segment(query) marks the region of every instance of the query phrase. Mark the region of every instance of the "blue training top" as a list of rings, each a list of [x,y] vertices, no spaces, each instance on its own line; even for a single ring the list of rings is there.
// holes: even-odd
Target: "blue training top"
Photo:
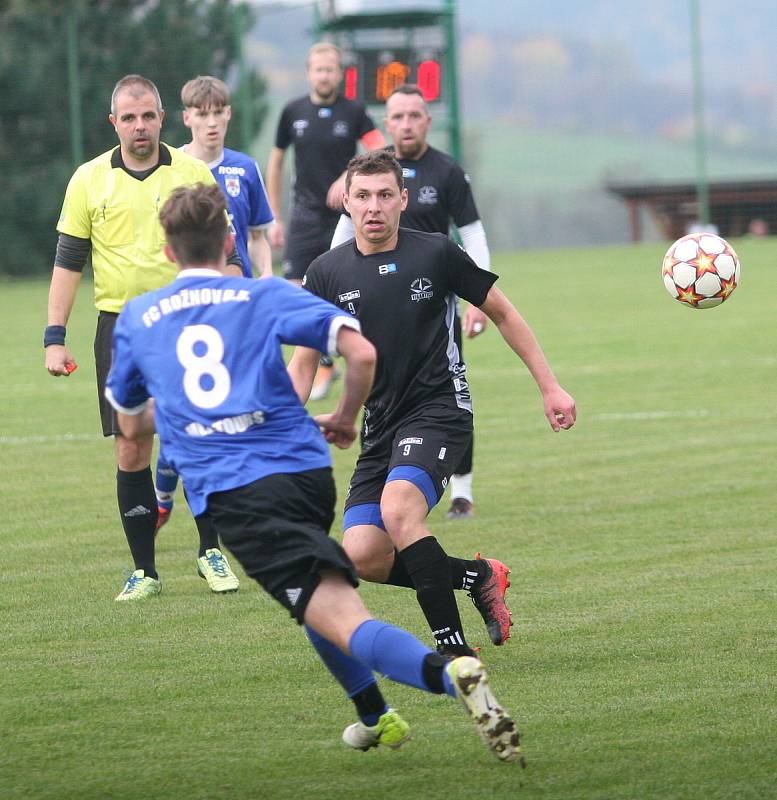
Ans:
[[[215,178],[227,198],[229,214],[236,236],[236,246],[243,265],[243,274],[247,277],[252,277],[251,264],[247,246],[249,228],[266,228],[274,219],[269,204],[260,170],[254,159],[244,153],[224,148],[222,160],[208,164]]]
[[[150,396],[156,399],[156,426],[168,462],[184,479],[191,511],[196,516],[206,511],[209,493],[237,488],[271,474],[298,472],[332,465],[328,445],[296,395],[283,358],[282,345],[300,345],[335,355],[337,334],[343,324],[359,331],[359,323],[349,314],[277,277],[259,281],[225,276],[211,269],[185,269],[170,285],[130,300],[116,322],[113,344],[113,362],[104,394],[118,411],[128,414],[141,413]]]

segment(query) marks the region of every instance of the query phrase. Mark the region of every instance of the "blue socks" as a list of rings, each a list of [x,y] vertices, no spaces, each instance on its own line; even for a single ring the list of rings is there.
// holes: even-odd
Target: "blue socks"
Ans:
[[[167,510],[171,510],[173,506],[175,493],[178,483],[179,478],[177,474],[164,459],[164,455],[160,452],[157,462],[155,488],[158,506]]]
[[[374,671],[378,672],[395,681],[427,691],[433,691],[425,677],[425,665],[431,660],[436,660],[440,657],[408,632],[384,622],[376,620],[367,620],[359,626],[353,634],[349,643],[349,649],[354,658]],[[442,685],[447,695],[455,696],[455,691],[446,670],[438,665],[441,671]],[[429,660],[427,656],[435,656]]]
[[[306,624],[305,632],[324,664],[354,702],[361,721],[368,726],[374,726],[378,721],[380,716],[389,709],[380,693],[373,672],[354,658],[346,654]]]

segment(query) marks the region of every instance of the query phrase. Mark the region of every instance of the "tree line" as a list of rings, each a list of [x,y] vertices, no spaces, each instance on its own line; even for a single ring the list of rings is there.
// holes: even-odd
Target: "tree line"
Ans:
[[[19,277],[50,273],[57,239],[56,226],[67,182],[75,168],[74,153],[81,151],[87,161],[118,143],[108,119],[112,87],[124,74],[139,73],[157,83],[166,113],[162,139],[175,147],[190,139],[181,121],[180,87],[197,74],[212,74],[225,80],[233,91],[233,116],[226,145],[246,149],[239,136],[255,138],[267,113],[266,87],[261,76],[243,68],[240,58],[241,36],[253,22],[249,6],[229,0],[85,0],[78,2],[0,0],[0,157],[4,185],[0,197],[0,240],[3,244],[0,274]],[[73,119],[72,108],[80,109],[79,121]],[[72,140],[81,131],[77,148]]]

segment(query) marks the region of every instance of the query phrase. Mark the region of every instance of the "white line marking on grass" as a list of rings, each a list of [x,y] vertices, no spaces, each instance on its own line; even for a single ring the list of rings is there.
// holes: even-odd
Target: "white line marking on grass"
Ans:
[[[686,411],[664,411],[642,412],[615,412],[586,415],[587,419],[602,421],[637,421],[669,419],[692,419],[710,416],[710,412],[705,409],[695,409]]]
[[[0,436],[0,444],[15,444],[24,445],[41,443],[42,444],[82,441],[90,441],[105,438],[96,434],[70,434],[50,435],[18,436]]]

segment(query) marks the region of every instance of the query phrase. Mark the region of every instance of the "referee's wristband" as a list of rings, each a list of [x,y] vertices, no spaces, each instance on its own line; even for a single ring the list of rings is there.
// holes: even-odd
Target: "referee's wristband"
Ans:
[[[62,325],[50,325],[45,328],[43,343],[45,348],[51,345],[65,345],[66,327]]]

